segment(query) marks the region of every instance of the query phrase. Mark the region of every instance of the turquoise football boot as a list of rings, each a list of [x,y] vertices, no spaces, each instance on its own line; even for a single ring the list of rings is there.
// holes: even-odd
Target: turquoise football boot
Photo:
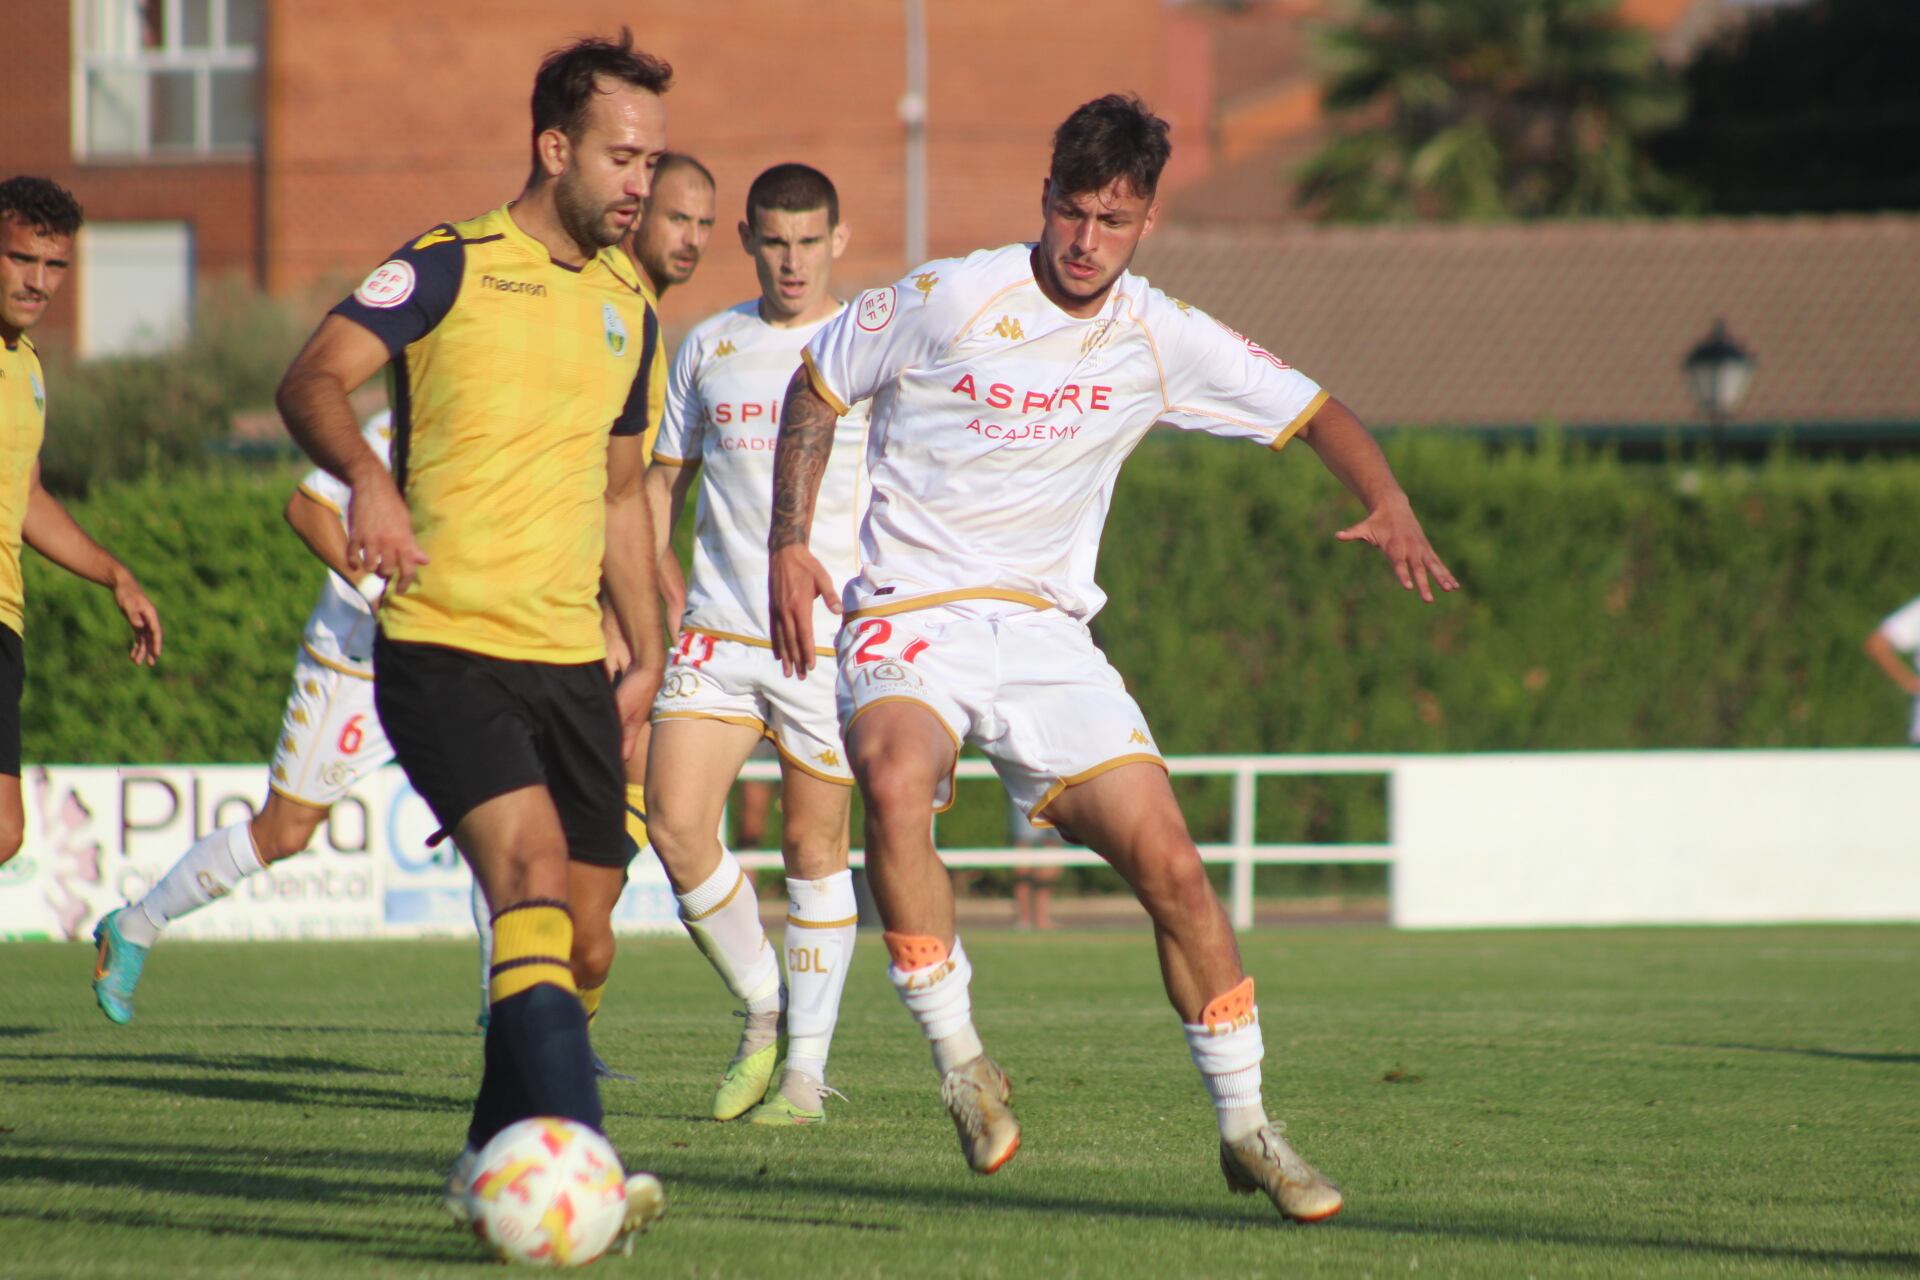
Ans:
[[[106,914],[96,925],[93,936],[97,946],[97,958],[92,985],[99,1007],[112,1022],[125,1025],[134,1018],[134,994],[144,968],[149,948],[128,942],[119,931],[116,921],[124,907]]]

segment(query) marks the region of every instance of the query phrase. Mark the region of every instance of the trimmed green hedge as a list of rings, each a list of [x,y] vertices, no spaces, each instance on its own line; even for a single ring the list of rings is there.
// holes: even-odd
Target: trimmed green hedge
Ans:
[[[1392,460],[1464,590],[1429,609],[1401,591],[1373,550],[1332,540],[1358,510],[1300,445],[1273,459],[1247,447],[1191,438],[1151,439],[1126,470],[1110,523],[1100,575],[1113,600],[1095,626],[1169,752],[1424,751],[1894,744],[1903,740],[1905,703],[1858,651],[1875,621],[1920,589],[1909,548],[1920,501],[1920,462],[1815,463],[1787,458],[1723,474],[1676,465],[1630,466],[1553,447],[1495,452],[1461,441],[1403,436],[1389,442]],[[227,468],[104,486],[72,505],[77,517],[139,572],[167,623],[167,651],[157,672],[136,671],[125,660],[124,630],[105,593],[28,556],[27,759],[51,761],[258,761],[270,747],[301,623],[317,592],[320,571],[279,517],[299,470]]]

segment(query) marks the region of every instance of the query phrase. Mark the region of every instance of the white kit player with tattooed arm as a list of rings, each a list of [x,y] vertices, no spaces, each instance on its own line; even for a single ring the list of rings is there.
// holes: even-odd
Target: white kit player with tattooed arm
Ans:
[[[834,446],[833,421],[853,403],[871,400],[869,463],[873,496],[861,530],[861,574],[847,587],[837,648],[839,707],[852,765],[865,799],[867,864],[892,961],[888,974],[928,1039],[963,1150],[975,1171],[990,1174],[1013,1156],[1021,1140],[1007,1076],[985,1052],[970,1015],[970,964],[955,931],[951,884],[930,839],[928,811],[948,802],[959,746],[970,740],[989,756],[1016,803],[1040,826],[1057,826],[1097,851],[1126,878],[1153,920],[1165,986],[1218,1112],[1221,1167],[1233,1191],[1264,1191],[1286,1217],[1317,1222],[1342,1208],[1341,1191],[1298,1155],[1266,1117],[1261,1094],[1262,1037],[1252,982],[1173,795],[1146,720],[1087,631],[1104,598],[1094,579],[1099,540],[1121,463],[1156,424],[1240,439],[1272,450],[1302,439],[1369,510],[1366,518],[1337,536],[1379,545],[1405,587],[1454,587],[1371,436],[1337,400],[1252,342],[1126,271],[1155,216],[1154,191],[1170,150],[1166,125],[1134,98],[1114,95],[1081,106],[1056,132],[1039,241],[927,265],[890,288],[869,292],[810,342],[785,404],[776,464],[769,592],[774,644],[784,666],[801,673],[814,666],[814,598],[834,586],[808,548],[814,493]]]
[[[330,572],[305,626],[281,730],[269,772],[269,792],[260,812],[249,821],[229,825],[197,841],[138,901],[105,915],[95,933],[99,952],[93,983],[97,1002],[110,1020],[124,1024],[134,1017],[134,997],[149,949],[169,923],[233,892],[241,880],[306,849],[331,808],[363,778],[394,758],[374,706],[372,653],[375,625],[373,610],[385,585],[378,575],[353,575],[346,564],[349,487],[318,467],[304,478],[285,508],[288,523]],[[391,415],[383,410],[365,423],[362,438],[382,464],[389,464]]]
[[[823,1121],[827,1055],[854,942],[857,910],[848,863],[848,823],[853,777],[845,761],[830,669],[798,681],[785,678],[771,646],[766,594],[768,523],[777,423],[788,380],[806,343],[845,306],[832,295],[832,266],[848,242],[836,191],[825,175],[803,164],[782,164],[762,173],[749,190],[740,236],[757,272],[761,296],[707,319],[686,338],[670,370],[666,414],[647,482],[663,548],[691,490],[698,490],[697,537],[684,621],[652,714],[654,740],[647,764],[649,835],[675,889],[687,928],[746,1011],[743,1033],[714,1098],[713,1117],[727,1121],[750,1111],[756,1124],[791,1125]],[[752,881],[716,837],[730,787],[763,736],[782,759],[783,856],[789,905],[785,935],[787,983],[763,929]],[[843,414],[831,428],[838,450],[823,478],[810,543],[837,585],[858,570],[855,525],[865,506],[865,410]],[[829,643],[838,619],[823,603],[811,617],[820,642]],[[789,1050],[778,1088],[771,1092],[784,1008]]]

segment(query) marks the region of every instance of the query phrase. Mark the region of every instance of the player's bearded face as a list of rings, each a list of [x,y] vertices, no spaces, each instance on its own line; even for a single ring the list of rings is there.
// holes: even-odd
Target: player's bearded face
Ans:
[[[1043,228],[1035,265],[1044,273],[1051,292],[1074,301],[1101,302],[1114,281],[1129,266],[1139,243],[1154,223],[1158,208],[1151,196],[1138,194],[1126,179],[1118,179],[1099,190],[1076,193],[1057,192],[1051,182],[1043,183]]]
[[[23,332],[43,318],[47,305],[64,281],[73,258],[73,238],[66,236],[48,236],[29,224],[10,218],[0,218],[0,324],[13,333]]]
[[[649,192],[653,169],[665,147],[665,112],[658,96],[642,90],[621,86],[597,93],[576,140],[571,138],[567,163],[556,180],[555,199],[558,214],[568,234],[583,247],[604,248],[618,243],[634,227]]]

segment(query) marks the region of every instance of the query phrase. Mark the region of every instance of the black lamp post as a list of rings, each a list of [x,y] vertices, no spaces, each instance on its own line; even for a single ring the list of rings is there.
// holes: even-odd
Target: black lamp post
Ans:
[[[1744,398],[1750,384],[1756,362],[1754,357],[1727,332],[1724,320],[1716,320],[1713,330],[1687,354],[1683,366],[1697,401],[1708,418],[1711,427],[1715,463],[1723,462],[1725,450],[1725,424]]]

